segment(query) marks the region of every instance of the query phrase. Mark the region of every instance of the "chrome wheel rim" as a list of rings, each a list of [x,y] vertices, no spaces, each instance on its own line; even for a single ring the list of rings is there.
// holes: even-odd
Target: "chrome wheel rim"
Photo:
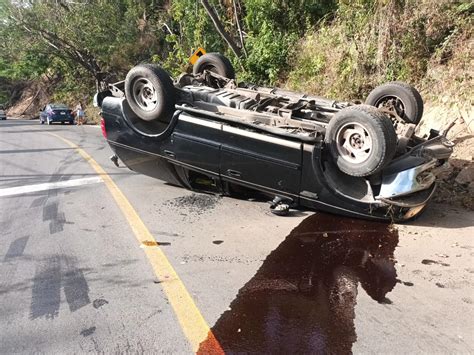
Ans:
[[[354,122],[349,122],[341,127],[337,132],[336,136],[337,150],[340,156],[347,161],[354,164],[359,164],[366,161],[372,153],[373,147],[373,141],[371,136],[367,130],[361,124]]]
[[[158,96],[155,88],[149,80],[144,78],[140,78],[135,81],[133,85],[132,89],[134,100],[141,110],[149,112],[155,110],[158,105]]]

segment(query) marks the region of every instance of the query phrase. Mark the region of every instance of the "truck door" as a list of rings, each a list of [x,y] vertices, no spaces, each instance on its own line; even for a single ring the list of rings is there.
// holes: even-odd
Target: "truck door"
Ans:
[[[301,143],[262,133],[255,132],[241,128],[223,125],[223,136],[220,159],[221,179],[259,189],[263,189],[276,194],[281,193],[297,196],[299,192],[301,175],[302,147]]]
[[[192,116],[184,112],[180,116],[179,121],[172,135],[172,144],[163,152],[170,158],[174,160],[179,164],[192,169],[211,175],[219,176],[219,165],[220,143],[222,132],[222,125],[218,122]]]

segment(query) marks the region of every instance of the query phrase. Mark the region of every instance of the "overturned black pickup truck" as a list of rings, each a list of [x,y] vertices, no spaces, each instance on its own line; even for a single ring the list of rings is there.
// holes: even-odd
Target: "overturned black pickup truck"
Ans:
[[[237,82],[230,60],[217,53],[209,53],[200,57],[193,67],[193,73],[185,73],[173,81],[167,72],[155,65],[141,64],[131,69],[123,81],[110,85],[108,90],[98,93],[94,99],[102,111],[102,127],[104,135],[113,150],[127,167],[135,171],[190,189],[232,195],[247,195],[257,191],[262,195],[270,197],[272,211],[276,214],[286,214],[290,208],[307,208],[363,218],[401,221],[411,219],[420,213],[434,194],[436,174],[451,155],[453,144],[445,138],[446,132],[433,131],[427,140],[413,134],[423,114],[423,101],[417,90],[403,82],[390,82],[374,89],[363,104],[337,101],[274,88],[268,88]]]

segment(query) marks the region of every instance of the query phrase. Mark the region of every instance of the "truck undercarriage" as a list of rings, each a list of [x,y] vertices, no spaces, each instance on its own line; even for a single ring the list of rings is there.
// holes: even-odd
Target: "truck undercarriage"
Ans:
[[[184,73],[173,82],[162,69],[149,65],[137,66],[130,71],[126,80],[112,85],[98,100],[102,101],[107,95],[123,99],[120,117],[138,136],[161,140],[164,135],[181,136],[179,122],[189,122],[195,131],[186,132],[183,137],[216,146],[218,150],[227,149],[244,154],[251,162],[254,156],[262,161],[276,161],[264,157],[275,153],[249,149],[245,144],[254,145],[256,141],[278,142],[263,149],[287,149],[285,147],[300,147],[302,156],[299,162],[286,153],[276,160],[281,165],[293,164],[301,173],[300,200],[321,200],[321,188],[331,191],[334,201],[341,199],[355,210],[361,207],[367,217],[381,208],[389,215],[394,207],[399,211],[397,218],[405,219],[418,213],[434,193],[436,175],[452,153],[452,143],[445,138],[445,132],[432,131],[428,139],[417,137],[414,130],[422,115],[423,103],[418,92],[407,84],[395,82],[376,87],[367,99],[366,103],[337,101],[300,93],[236,82],[233,77],[225,77],[217,64],[229,67],[221,57],[210,57],[212,63],[197,70],[192,74]],[[240,178],[227,177],[231,182],[250,187],[260,186],[256,190],[274,191],[264,183],[256,185],[246,180],[243,173],[228,169],[221,178],[230,172]],[[275,193],[277,204],[294,203],[296,195],[285,193],[284,179],[277,184],[283,184],[280,193]],[[317,182],[310,182],[311,176],[305,176],[305,164],[313,166]],[[170,156],[174,164],[182,164],[173,151]],[[309,184],[316,193],[304,190],[305,181]],[[210,129],[209,133],[198,133],[201,126]],[[222,131],[223,138],[210,131]],[[258,162],[250,173],[261,168]],[[278,180],[278,175],[270,178]]]

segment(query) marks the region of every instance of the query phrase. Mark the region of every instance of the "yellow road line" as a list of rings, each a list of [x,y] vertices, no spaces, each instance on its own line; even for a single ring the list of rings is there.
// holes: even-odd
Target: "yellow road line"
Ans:
[[[212,353],[224,353],[218,342],[215,338],[210,329],[186,288],[167,258],[158,245],[156,241],[126,197],[107,173],[87,152],[74,143],[54,133],[49,132],[47,133],[61,140],[77,151],[92,167],[101,177],[124,215],[132,230],[141,245],[155,245],[152,247],[145,247],[144,250],[161,285],[176,315],[184,333],[190,343],[194,353],[199,349],[200,343],[206,340],[206,344],[212,343]]]

